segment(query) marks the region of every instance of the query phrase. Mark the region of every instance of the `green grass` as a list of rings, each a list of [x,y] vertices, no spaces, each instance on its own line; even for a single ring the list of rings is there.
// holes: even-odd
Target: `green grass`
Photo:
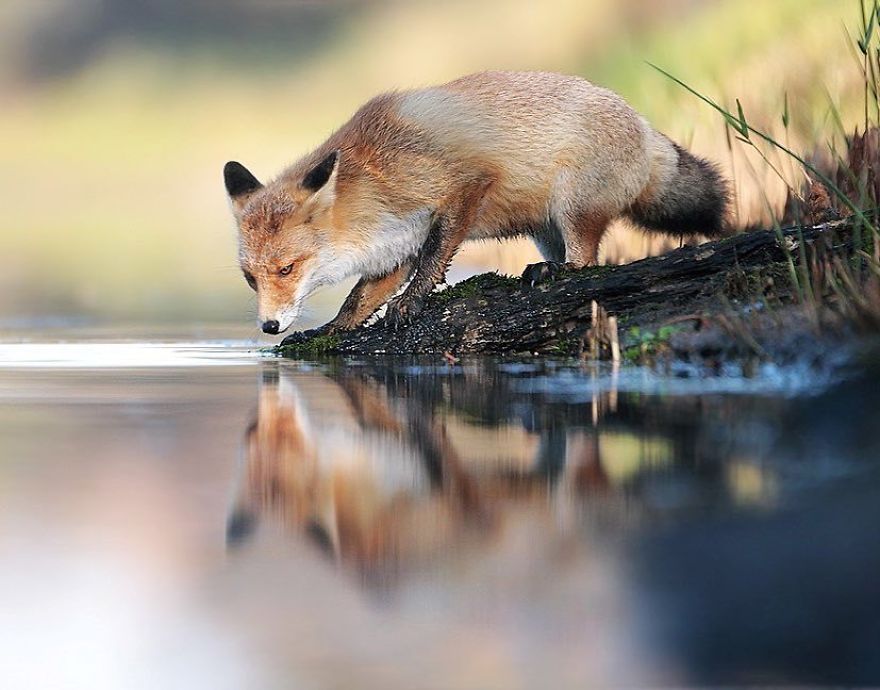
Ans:
[[[659,355],[668,350],[668,344],[671,337],[682,330],[682,326],[676,325],[667,325],[654,330],[632,327],[626,333],[621,355],[624,361],[629,364],[644,364],[654,362]]]
[[[566,358],[576,356],[581,343],[578,339],[567,335],[560,335],[555,342],[552,347],[549,354],[559,357]]]

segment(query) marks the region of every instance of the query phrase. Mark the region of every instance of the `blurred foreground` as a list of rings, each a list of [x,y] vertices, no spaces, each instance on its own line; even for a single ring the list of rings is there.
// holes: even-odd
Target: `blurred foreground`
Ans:
[[[517,688],[625,684],[874,684],[880,681],[877,572],[880,562],[876,378],[855,376],[844,389],[810,390],[807,376],[681,380],[660,378],[643,370],[477,362],[451,367],[402,362],[313,364],[261,359],[235,345],[5,345],[0,351],[0,436],[4,441],[3,482],[0,486],[0,671],[3,687],[306,687]]]

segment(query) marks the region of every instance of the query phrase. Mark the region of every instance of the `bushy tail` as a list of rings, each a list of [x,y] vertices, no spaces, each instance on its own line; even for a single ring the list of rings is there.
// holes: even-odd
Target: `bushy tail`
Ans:
[[[628,217],[646,230],[678,236],[702,235],[712,238],[721,237],[729,233],[728,214],[730,195],[727,183],[713,164],[690,153],[675,143],[669,141],[677,154],[677,162],[672,170],[661,171],[664,179],[655,187],[656,191],[651,197],[637,200],[626,213]]]

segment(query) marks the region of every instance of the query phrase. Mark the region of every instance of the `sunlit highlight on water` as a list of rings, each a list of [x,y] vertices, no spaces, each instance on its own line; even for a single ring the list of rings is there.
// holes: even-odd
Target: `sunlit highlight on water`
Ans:
[[[0,343],[0,368],[138,368],[253,365],[268,355],[250,343],[97,343]]]

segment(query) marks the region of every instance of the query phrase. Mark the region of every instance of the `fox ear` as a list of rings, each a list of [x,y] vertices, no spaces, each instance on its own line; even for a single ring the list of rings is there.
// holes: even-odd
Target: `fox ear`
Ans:
[[[335,174],[338,168],[339,152],[335,150],[323,158],[321,162],[319,163],[308,172],[303,179],[302,186],[307,190],[313,192],[317,192],[330,182],[332,177],[335,183]]]
[[[246,169],[243,165],[235,161],[229,161],[224,167],[224,181],[227,192],[232,202],[235,212],[239,211],[250,197],[263,186],[251,172]]]
[[[333,151],[322,159],[319,163],[306,173],[301,184],[304,190],[311,194],[305,201],[303,205],[314,211],[328,210],[333,204],[336,198],[336,182],[339,163],[339,151]]]

